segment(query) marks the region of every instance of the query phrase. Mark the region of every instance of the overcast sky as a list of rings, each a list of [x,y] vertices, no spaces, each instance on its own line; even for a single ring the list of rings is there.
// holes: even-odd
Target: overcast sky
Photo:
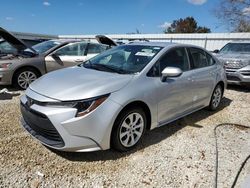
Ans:
[[[0,11],[0,26],[12,31],[27,32],[50,34],[121,34],[135,32],[137,28],[141,33],[162,33],[165,27],[166,27],[175,19],[184,18],[188,16],[192,16],[197,20],[199,25],[211,28],[212,32],[226,32],[226,30],[214,16],[212,13],[218,2],[218,0],[43,0],[9,0],[1,2]]]

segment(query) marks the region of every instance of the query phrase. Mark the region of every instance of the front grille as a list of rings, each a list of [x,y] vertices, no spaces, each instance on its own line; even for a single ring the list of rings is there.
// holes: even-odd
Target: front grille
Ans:
[[[247,64],[243,62],[239,62],[235,61],[236,62],[226,61],[224,64],[225,68],[228,69],[240,69],[246,66],[247,66]]]
[[[47,116],[30,108],[29,105],[21,103],[21,111],[23,118],[25,122],[24,124],[24,128],[31,134],[39,140],[44,143],[51,146],[58,147],[62,147],[65,145],[64,142],[58,132],[55,128],[51,122],[47,117]]]

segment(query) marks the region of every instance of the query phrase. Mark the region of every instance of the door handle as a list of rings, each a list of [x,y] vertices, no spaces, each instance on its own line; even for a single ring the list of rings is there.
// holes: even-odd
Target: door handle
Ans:
[[[75,62],[82,62],[84,61],[80,59],[76,59],[78,60],[75,60]]]

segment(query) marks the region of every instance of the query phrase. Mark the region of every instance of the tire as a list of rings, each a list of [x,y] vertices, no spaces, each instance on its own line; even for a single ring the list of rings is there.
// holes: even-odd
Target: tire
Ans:
[[[13,78],[13,82],[14,86],[22,90],[24,90],[28,88],[29,84],[36,80],[40,75],[38,71],[33,68],[32,68],[26,67],[28,68],[23,68],[19,70],[14,74]]]
[[[223,91],[222,86],[218,84],[215,88],[211,97],[210,103],[208,107],[208,110],[213,111],[217,110],[220,105],[223,93]]]
[[[113,149],[120,151],[128,151],[132,149],[137,146],[144,134],[146,129],[147,119],[145,113],[142,108],[130,108],[123,111],[117,118],[114,125],[111,136],[111,145]]]

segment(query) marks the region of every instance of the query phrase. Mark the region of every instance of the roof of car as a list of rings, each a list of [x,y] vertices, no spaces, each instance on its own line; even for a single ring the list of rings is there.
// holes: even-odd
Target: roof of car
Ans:
[[[189,44],[174,43],[168,42],[132,42],[127,45],[141,45],[152,46],[167,47],[192,47],[201,48],[201,47]]]
[[[77,39],[52,39],[51,41],[62,43],[66,43],[77,42],[85,42],[83,41],[87,42],[85,40]]]
[[[176,43],[164,42],[146,42],[142,41],[144,42],[132,42],[127,45],[139,45],[154,46],[166,47],[169,46],[173,45]]]
[[[240,41],[232,41],[228,43],[242,43],[245,44],[243,43],[248,44],[250,43],[250,39],[249,41],[238,40]]]

